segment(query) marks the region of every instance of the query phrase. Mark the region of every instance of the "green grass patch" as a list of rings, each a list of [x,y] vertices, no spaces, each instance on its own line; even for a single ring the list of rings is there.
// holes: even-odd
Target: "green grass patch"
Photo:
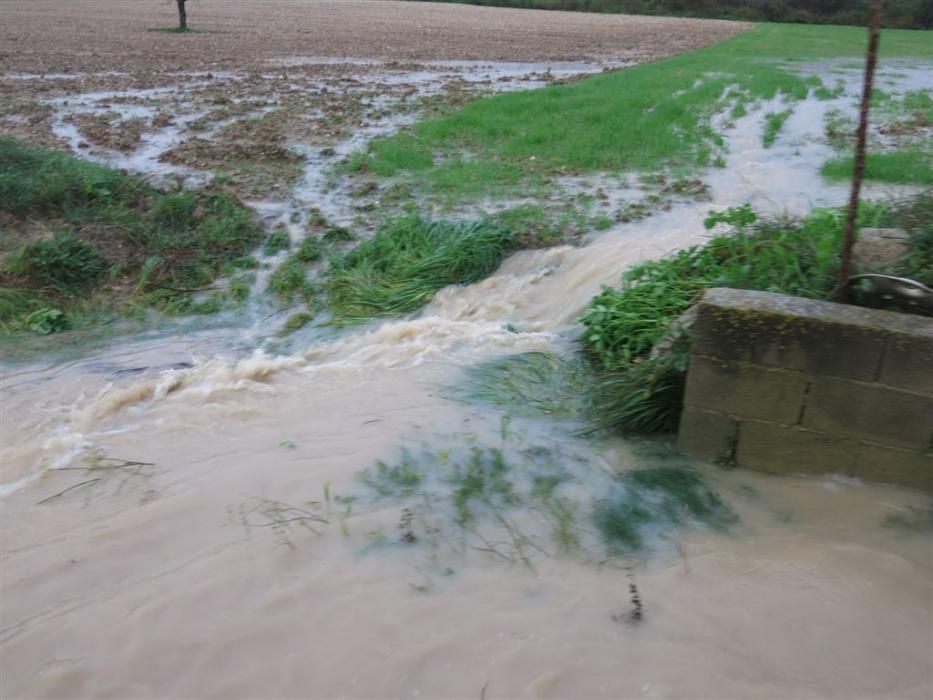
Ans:
[[[789,99],[803,99],[820,81],[795,75],[785,63],[863,55],[865,43],[864,30],[858,28],[781,25],[764,25],[707,49],[569,84],[497,96],[477,101],[447,116],[422,122],[402,134],[373,142],[366,154],[356,154],[349,167],[386,176],[408,174],[429,190],[453,198],[510,192],[518,185],[555,173],[690,168],[713,165],[721,156],[723,139],[713,128],[711,118],[717,110],[729,108],[739,96],[743,101],[768,100],[781,93]],[[881,43],[883,57],[933,58],[928,32],[884,31]]]
[[[763,144],[766,148],[770,148],[775,142],[778,134],[789,117],[793,114],[793,110],[790,109],[775,113],[769,113],[765,115],[765,127],[763,133],[762,140]]]
[[[910,184],[933,185],[933,152],[928,148],[911,148],[881,153],[870,153],[866,154],[865,175],[866,180],[900,184]],[[833,180],[851,180],[855,164],[851,157],[833,158],[824,164],[821,170],[822,175]]]
[[[371,238],[361,243],[347,254],[332,260],[325,284],[337,323],[351,323],[373,318],[396,316],[415,311],[432,299],[437,290],[449,285],[473,283],[487,276],[497,268],[503,258],[514,246],[513,235],[492,220],[473,222],[434,221],[416,216],[409,216],[387,223]]]
[[[263,252],[268,256],[276,255],[279,252],[287,250],[291,247],[291,243],[288,231],[284,229],[277,229],[271,233],[264,243]]]
[[[14,249],[0,267],[0,285],[34,297],[40,305],[72,313],[92,299],[104,300],[114,311],[130,300],[163,306],[200,308],[201,302],[190,299],[180,302],[174,298],[210,284],[229,264],[235,264],[261,240],[262,233],[251,211],[229,196],[215,192],[163,192],[121,172],[52,151],[35,148],[9,138],[0,137],[0,209],[16,220],[5,233]],[[10,305],[0,305],[1,321],[8,329],[29,327],[22,316],[9,315]],[[50,229],[56,231],[51,237],[44,232]]]
[[[293,254],[288,257],[275,271],[270,277],[267,289],[284,303],[288,304],[298,299],[309,301],[316,295],[317,289],[313,283],[308,279],[306,263],[297,255]]]

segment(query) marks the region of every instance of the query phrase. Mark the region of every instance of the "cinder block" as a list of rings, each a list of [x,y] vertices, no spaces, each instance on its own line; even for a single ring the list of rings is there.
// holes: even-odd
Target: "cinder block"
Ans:
[[[824,377],[820,377],[813,380],[802,421],[804,427],[829,433],[920,451],[926,450],[933,439],[933,398],[882,386]]]
[[[782,474],[811,474],[838,473],[853,475],[857,467],[859,455],[859,444],[855,441],[802,428],[798,426],[792,427],[759,421],[741,421],[736,454],[736,466]]]
[[[885,347],[886,334],[873,328],[827,320],[821,315],[816,317],[751,309],[738,309],[701,303],[694,333],[694,352],[731,361],[744,361],[766,366],[794,370],[804,373],[872,381],[877,377]]]
[[[929,334],[889,334],[880,379],[881,383],[918,392],[933,394],[933,322],[931,321]]]
[[[692,456],[719,462],[732,462],[738,431],[738,422],[730,416],[717,412],[705,410],[686,405],[681,418],[677,445],[679,450]]]
[[[798,421],[808,382],[796,374],[780,370],[723,362],[695,355],[691,357],[684,404],[704,409],[787,424],[792,424]]]
[[[874,445],[863,444],[860,450],[854,475],[868,481],[885,483],[922,490],[928,492],[933,492],[933,455]]]

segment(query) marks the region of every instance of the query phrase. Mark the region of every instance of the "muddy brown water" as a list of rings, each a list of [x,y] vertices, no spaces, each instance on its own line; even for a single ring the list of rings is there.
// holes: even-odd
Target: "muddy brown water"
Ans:
[[[257,316],[213,328],[168,331],[97,346],[92,352],[3,366],[0,439],[3,496],[0,647],[3,697],[474,698],[516,697],[637,698],[928,698],[933,692],[933,549],[929,533],[889,526],[930,506],[923,494],[831,476],[802,479],[699,467],[740,519],[728,533],[689,526],[666,533],[653,552],[605,562],[536,552],[529,567],[457,542],[437,548],[399,538],[399,505],[391,501],[358,501],[348,514],[336,496],[361,493],[356,474],[409,448],[499,443],[504,409],[455,401],[445,388],[462,380],[462,369],[495,356],[530,351],[571,352],[575,320],[602,284],[613,284],[626,266],[703,240],[705,211],[748,201],[763,211],[799,213],[844,201],[845,188],[827,186],[816,173],[829,151],[817,138],[828,103],[801,103],[772,150],[761,147],[761,109],[731,127],[728,168],[707,173],[711,202],[683,202],[642,222],[617,225],[583,245],[517,253],[488,279],[471,286],[443,290],[421,314],[328,336],[313,328],[276,352],[263,341],[271,327]],[[565,421],[515,417],[511,440],[610,472],[653,466],[664,459],[635,441],[581,439]],[[301,206],[319,197],[315,155],[294,197]],[[144,137],[138,168],[158,168],[154,138]],[[898,66],[902,81],[930,80],[923,68]],[[631,621],[633,582],[640,594],[642,619]],[[301,528],[301,513],[313,513],[330,521]],[[328,206],[338,216],[347,203],[335,196]]]

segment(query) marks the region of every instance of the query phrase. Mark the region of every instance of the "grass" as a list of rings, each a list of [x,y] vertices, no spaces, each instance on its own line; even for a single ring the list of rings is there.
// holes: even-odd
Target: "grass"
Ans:
[[[397,316],[417,310],[431,299],[438,290],[446,286],[476,282],[493,272],[514,245],[513,237],[507,230],[490,220],[475,222],[457,222],[435,221],[416,216],[409,216],[390,222],[377,231],[373,237],[361,243],[347,254],[332,260],[327,277],[326,286],[336,323],[352,323],[373,318]]]
[[[498,96],[476,101],[449,115],[419,123],[403,134],[373,142],[366,153],[355,154],[348,167],[384,176],[407,175],[425,189],[457,198],[509,192],[555,174],[709,166],[721,155],[723,140],[711,125],[712,114],[735,103],[771,99],[780,94],[796,100],[822,85],[818,80],[800,77],[786,68],[795,62],[864,55],[865,35],[860,28],[763,25],[717,45],[691,53],[570,84]],[[881,43],[882,57],[933,58],[933,43],[924,32],[885,30]]]
[[[227,195],[215,192],[163,192],[120,172],[59,153],[29,146],[13,139],[0,136],[0,209],[16,220],[7,233],[15,248],[0,267],[0,286],[31,296],[33,307],[60,310],[71,316],[91,299],[100,298],[115,311],[130,301],[171,309],[198,307],[200,302],[177,299],[211,283],[231,261],[241,260],[261,239],[262,233],[249,210]],[[0,322],[8,329],[28,327],[23,316],[11,304],[0,304]]]
[[[264,243],[263,249],[264,255],[271,256],[290,248],[291,243],[288,231],[284,229],[277,229],[271,233]]]
[[[313,321],[315,317],[313,314],[306,312],[299,312],[290,316],[282,327],[277,333],[277,337],[286,337],[296,332]]]
[[[902,184],[933,185],[933,152],[928,148],[909,148],[905,149],[879,153],[868,153],[866,157],[865,172],[865,180]],[[821,172],[825,177],[835,180],[850,180],[853,172],[853,159],[849,157],[840,157],[829,160],[822,167]]]
[[[762,138],[763,145],[769,149],[775,142],[778,134],[789,117],[793,114],[793,110],[788,109],[780,112],[769,113],[765,115],[765,127]]]

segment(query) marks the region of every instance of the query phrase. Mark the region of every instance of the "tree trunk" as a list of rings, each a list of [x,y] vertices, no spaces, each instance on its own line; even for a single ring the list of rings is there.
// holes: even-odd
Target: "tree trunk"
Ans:
[[[845,226],[841,262],[834,300],[844,302],[846,295],[846,284],[850,276],[852,251],[855,241],[855,228],[860,192],[865,169],[865,155],[868,121],[880,32],[881,0],[871,0],[869,20],[869,38],[865,68],[863,89],[857,133],[852,184]]]
[[[179,17],[179,30],[187,30],[186,2],[186,0],[177,0],[177,4]]]

